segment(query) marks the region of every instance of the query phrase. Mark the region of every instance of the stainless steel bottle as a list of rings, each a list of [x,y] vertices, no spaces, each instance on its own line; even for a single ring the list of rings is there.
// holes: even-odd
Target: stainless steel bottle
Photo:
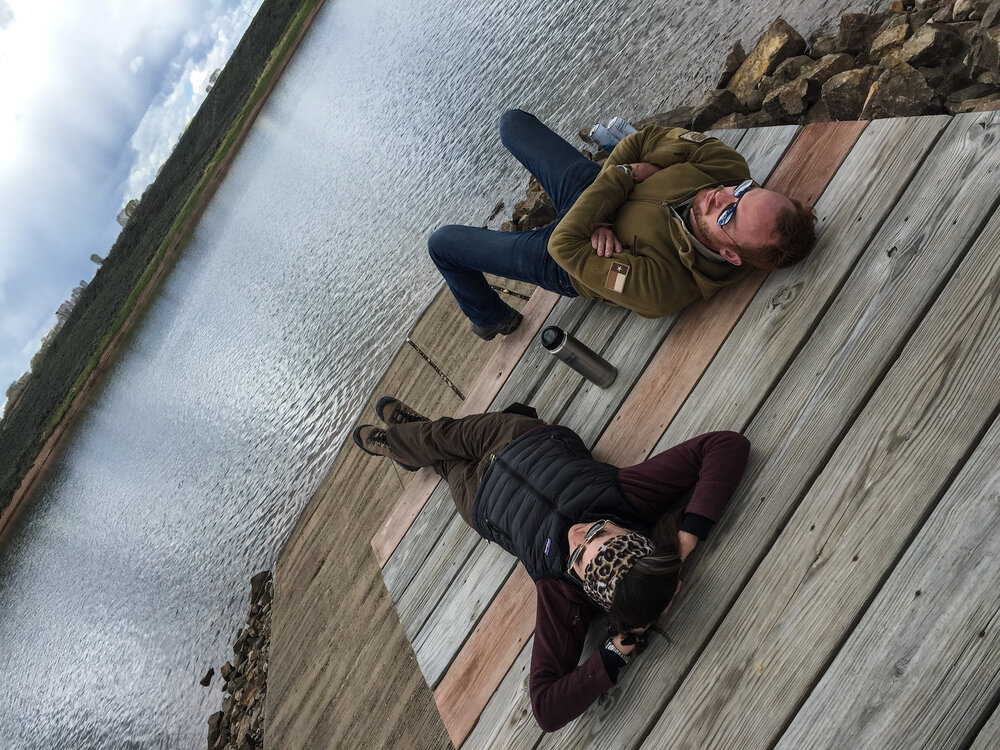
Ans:
[[[549,326],[543,330],[541,335],[542,345],[552,354],[589,380],[602,388],[607,388],[615,381],[618,372],[616,368],[591,349],[559,327]]]

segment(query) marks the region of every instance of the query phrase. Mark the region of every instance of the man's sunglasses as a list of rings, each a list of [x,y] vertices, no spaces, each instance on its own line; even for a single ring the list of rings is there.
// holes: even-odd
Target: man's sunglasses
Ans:
[[[729,223],[732,219],[735,213],[741,198],[755,185],[753,179],[748,179],[739,184],[735,189],[733,194],[735,201],[722,211],[717,220],[717,224],[721,227]]]
[[[569,557],[569,561],[567,569],[567,574],[574,574],[573,567],[582,555],[586,545],[590,542],[602,531],[609,521],[607,520],[601,520],[596,522],[590,527],[586,533],[583,543],[577,546]]]

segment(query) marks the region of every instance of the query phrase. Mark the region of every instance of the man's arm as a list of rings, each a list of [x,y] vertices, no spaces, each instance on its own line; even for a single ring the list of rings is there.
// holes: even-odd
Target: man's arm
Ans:
[[[628,198],[636,182],[617,165],[624,164],[649,163],[661,168],[671,167],[670,179],[678,179],[691,184],[705,184],[732,178],[735,173],[749,175],[745,162],[733,149],[713,138],[698,144],[682,137],[688,130],[649,127],[627,137],[616,147],[595,180],[580,196],[554,230],[548,245],[550,255],[588,295],[602,298],[628,308],[645,317],[660,317],[680,309],[701,297],[700,292],[684,279],[671,278],[671,272],[643,253],[641,247],[632,247],[632,251],[600,255],[595,250],[593,237],[596,230],[612,226],[619,209]],[[615,262],[628,267],[621,291],[609,287],[615,278],[609,275]],[[662,179],[657,172],[646,179]]]

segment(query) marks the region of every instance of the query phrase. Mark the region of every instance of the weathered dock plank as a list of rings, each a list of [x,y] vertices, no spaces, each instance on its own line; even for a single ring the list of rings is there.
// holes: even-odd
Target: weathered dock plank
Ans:
[[[1000,747],[1000,708],[995,708],[992,715],[976,736],[975,740],[969,748],[969,750],[995,750],[995,748]],[[995,704],[1000,701],[994,701]]]
[[[801,750],[837,747],[888,750],[947,750],[967,747],[994,708],[1000,692],[1000,476],[1000,421],[995,421],[893,572],[865,615],[777,744],[777,750]]]
[[[1000,274],[994,258],[1000,219],[978,238],[959,270],[924,318],[922,300],[937,296],[937,280],[946,278],[985,218],[993,214],[1000,189],[1000,151],[989,147],[1000,135],[1000,116],[955,118],[926,165],[937,168],[914,181],[912,201],[902,200],[887,225],[896,253],[877,253],[877,259],[903,260],[900,268],[868,269],[862,285],[881,283],[874,296],[865,301],[851,282],[823,322],[830,321],[826,336],[811,339],[836,347],[834,356],[812,357],[808,350],[795,359],[804,368],[829,367],[816,387],[837,384],[823,399],[841,414],[854,411],[842,394],[851,390],[862,396],[862,410],[807,493],[670,703],[644,747],[654,747],[665,738],[676,739],[678,747],[771,745],[776,740],[874,593],[1000,406],[1000,395],[991,376],[1000,365],[1000,312],[994,301]],[[874,358],[899,351],[893,335],[905,337],[909,321],[923,321],[870,399],[865,397],[864,376]],[[805,431],[782,429],[788,440],[811,441]],[[935,193],[933,203],[919,199],[924,191]],[[773,420],[756,418],[766,427],[773,430]],[[940,158],[947,154],[956,160],[946,165]],[[842,313],[854,306],[860,315]]]
[[[500,595],[531,604],[517,609],[492,609],[484,616],[468,639],[467,644],[434,692],[435,700],[444,723],[455,746],[460,745],[478,719],[478,713],[467,709],[468,705],[485,706],[496,687],[491,678],[494,660],[511,665],[520,654],[532,631],[535,618],[534,582],[519,565],[517,571],[508,578]]]
[[[503,748],[507,750],[529,750],[537,744],[539,733],[538,727],[530,708],[530,699],[528,694],[531,653],[533,646],[533,635],[528,640],[484,708],[481,716],[473,717],[468,713],[474,724],[463,743],[456,743],[452,737],[453,744],[463,750],[489,750],[493,748]],[[511,706],[517,706],[521,709],[515,714],[508,713]]]

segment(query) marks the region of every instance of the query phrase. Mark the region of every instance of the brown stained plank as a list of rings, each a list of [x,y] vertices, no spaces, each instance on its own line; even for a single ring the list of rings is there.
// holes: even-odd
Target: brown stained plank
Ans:
[[[517,607],[489,609],[471,635],[442,681],[434,692],[435,701],[449,735],[457,748],[461,745],[477,721],[481,710],[469,710],[469,706],[484,707],[497,686],[491,678],[495,662],[499,661],[508,666],[512,664],[533,632],[536,613],[534,583],[520,564],[508,579],[497,596],[518,603]]]
[[[601,460],[620,466],[632,465],[647,457],[768,275],[756,270],[741,282],[724,290],[711,300],[703,300],[686,309],[664,342],[595,448],[595,455]],[[808,205],[814,205],[866,127],[867,121],[822,123],[805,126],[766,183],[767,187],[799,200]]]
[[[768,188],[780,192],[809,206],[814,205],[868,124],[867,120],[842,122],[818,123],[806,125],[765,184]]]
[[[633,389],[594,448],[595,459],[619,466],[629,466],[644,461],[670,423],[767,276],[766,272],[755,269],[752,274],[739,283],[723,290],[710,300],[702,300],[687,308],[659,348]]]
[[[505,338],[500,347],[484,368],[483,372],[459,409],[456,416],[463,416],[484,411],[502,386],[558,300],[559,295],[537,288],[522,311],[524,319],[517,331]],[[424,506],[440,479],[431,469],[424,468],[416,474],[371,542],[379,566],[383,567],[408,529]]]

